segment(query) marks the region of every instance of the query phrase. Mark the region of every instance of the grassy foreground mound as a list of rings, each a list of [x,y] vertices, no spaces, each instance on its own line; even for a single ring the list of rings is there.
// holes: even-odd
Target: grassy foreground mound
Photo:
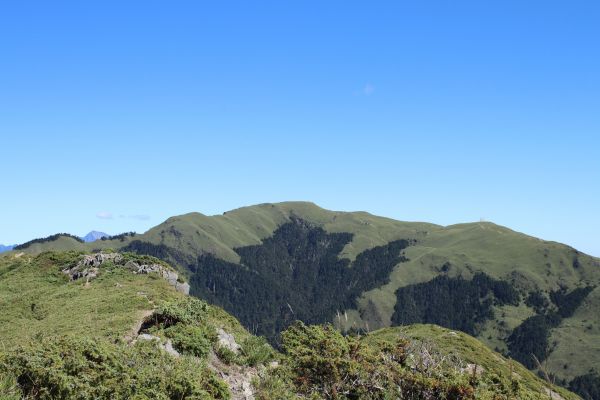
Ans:
[[[541,380],[517,362],[508,360],[488,349],[481,343],[470,336],[435,326],[418,325],[409,327],[384,329],[362,337],[344,336],[331,326],[307,326],[299,321],[282,333],[283,351],[284,355],[279,366],[268,371],[258,386],[258,399],[293,399],[297,398],[326,399],[405,399],[413,400],[460,399],[578,399],[578,396]]]
[[[518,389],[516,398],[526,398],[525,395],[530,395],[534,398],[548,398],[551,394],[565,398],[575,398],[573,394],[561,387],[549,384],[527,369],[521,364],[513,360],[505,358],[498,353],[491,350],[476,339],[464,333],[448,329],[435,325],[416,324],[408,326],[387,328],[376,331],[364,337],[365,342],[379,347],[388,343],[392,343],[400,338],[404,338],[428,352],[432,351],[442,359],[450,359],[460,360],[461,369],[468,371],[477,376],[487,389],[496,385],[504,385],[505,388]]]

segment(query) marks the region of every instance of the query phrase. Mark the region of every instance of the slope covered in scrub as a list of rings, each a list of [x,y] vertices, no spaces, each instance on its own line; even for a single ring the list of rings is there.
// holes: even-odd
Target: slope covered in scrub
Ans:
[[[110,253],[90,255],[73,252],[50,252],[37,255],[11,254],[0,257],[0,305],[3,311],[0,322],[0,398],[9,400],[26,399],[292,399],[498,399],[537,399],[540,393],[559,393],[563,399],[577,399],[575,395],[558,389],[529,374],[513,378],[504,370],[488,366],[487,358],[477,359],[477,353],[485,349],[478,341],[465,335],[457,336],[455,345],[475,349],[445,360],[442,352],[431,346],[427,354],[435,363],[435,368],[414,361],[425,359],[420,342],[405,334],[392,334],[386,330],[365,336],[345,336],[331,326],[309,326],[297,321],[282,333],[280,354],[262,338],[251,335],[236,319],[221,309],[181,292],[163,271],[171,268],[163,262],[148,256]],[[486,366],[487,372],[475,374],[464,368],[470,362]],[[440,337],[431,334],[431,342],[444,344]],[[495,354],[502,364],[509,362]]]

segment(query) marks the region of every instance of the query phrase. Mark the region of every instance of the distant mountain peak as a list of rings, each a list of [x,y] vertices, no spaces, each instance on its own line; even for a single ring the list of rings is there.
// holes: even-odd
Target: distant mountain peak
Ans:
[[[4,245],[0,244],[0,253],[12,250],[13,249],[14,245]]]
[[[107,237],[111,236],[103,232],[95,231],[91,231],[86,235],[81,238],[85,242],[94,242],[94,241],[102,239],[103,237]]]

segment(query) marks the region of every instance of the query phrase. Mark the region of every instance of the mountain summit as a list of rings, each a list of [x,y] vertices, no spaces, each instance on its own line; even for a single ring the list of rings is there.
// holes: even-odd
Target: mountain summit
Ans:
[[[95,231],[91,231],[86,235],[81,238],[83,241],[87,243],[96,241],[111,236],[103,232]]]

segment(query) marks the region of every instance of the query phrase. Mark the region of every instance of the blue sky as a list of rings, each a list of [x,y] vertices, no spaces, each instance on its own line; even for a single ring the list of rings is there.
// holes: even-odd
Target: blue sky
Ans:
[[[142,232],[170,216],[192,211],[214,214],[249,204],[290,200],[309,200],[335,210],[364,210],[394,218],[448,224],[486,219],[541,238],[563,242],[600,257],[600,28],[599,2],[554,1],[284,2],[33,2],[4,3],[0,15],[0,169],[2,173],[0,243],[17,243],[58,232],[81,234],[95,228],[112,234],[132,230]]]

